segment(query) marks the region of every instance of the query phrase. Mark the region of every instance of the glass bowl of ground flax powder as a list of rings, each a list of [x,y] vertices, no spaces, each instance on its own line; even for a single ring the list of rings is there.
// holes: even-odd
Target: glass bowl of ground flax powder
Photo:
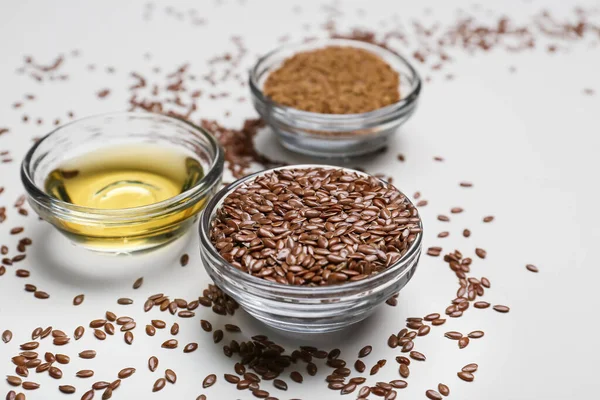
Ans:
[[[383,47],[362,41],[343,39],[326,39],[282,47],[261,58],[250,72],[249,82],[254,105],[257,111],[273,130],[284,147],[296,152],[319,157],[344,158],[375,152],[385,146],[389,138],[415,111],[421,89],[421,79],[411,64],[403,57]]]
[[[364,173],[350,169],[319,165],[297,165],[266,170],[241,179],[223,189],[211,199],[202,215],[200,225],[200,251],[204,266],[216,285],[233,298],[250,314],[270,326],[285,331],[304,333],[323,333],[342,329],[364,319],[379,305],[394,295],[407,284],[415,272],[421,251],[422,225],[417,209],[399,190],[386,182]]]

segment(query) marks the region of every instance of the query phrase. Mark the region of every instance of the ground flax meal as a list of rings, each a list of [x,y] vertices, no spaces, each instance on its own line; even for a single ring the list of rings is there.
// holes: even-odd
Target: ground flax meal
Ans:
[[[346,114],[361,113],[375,110],[397,102],[400,98],[399,85],[399,74],[381,58],[371,52],[358,48],[333,46],[310,51],[298,53],[285,61],[281,67],[269,75],[264,86],[264,93],[274,101],[284,105],[306,111],[329,114]]]

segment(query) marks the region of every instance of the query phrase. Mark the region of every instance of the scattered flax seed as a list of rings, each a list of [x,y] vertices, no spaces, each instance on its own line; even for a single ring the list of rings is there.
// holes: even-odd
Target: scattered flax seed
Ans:
[[[444,396],[449,396],[450,392],[449,387],[446,385],[442,383],[439,383],[438,386],[438,392]]]
[[[457,376],[464,381],[468,382],[472,382],[474,380],[474,376],[473,374],[469,372],[462,371],[457,373]]]
[[[108,89],[103,89],[98,92],[97,93],[98,98],[102,98],[101,99],[106,97],[110,94],[110,90]]]
[[[173,349],[177,348],[178,344],[178,341],[175,339],[170,339],[162,343],[161,347],[169,349]]]
[[[439,156],[435,156],[433,159],[436,161],[441,162],[445,161],[444,160],[444,158]]]
[[[82,397],[81,396],[81,400],[92,400],[94,396],[94,391],[93,389],[84,393]]]
[[[462,213],[464,211],[463,208],[459,207],[454,207],[450,210],[452,214]]]
[[[150,371],[153,372],[157,369],[159,362],[157,357],[153,356],[151,356],[148,361],[148,366]]]
[[[133,285],[133,289],[137,289],[141,287],[143,283],[143,277],[140,277],[135,281]]]
[[[118,304],[123,305],[128,305],[133,304],[133,300],[129,298],[119,298],[117,301]]]
[[[180,259],[180,265],[183,267],[187,265],[189,261],[189,256],[186,252],[186,254],[183,254]]]
[[[100,330],[101,329],[95,329],[94,332],[94,336],[99,340],[105,340],[106,338],[106,334],[105,332]]]
[[[81,370],[77,372],[76,371],[76,376],[82,378],[88,378],[93,376],[94,375],[94,371],[92,370]]]
[[[133,333],[131,331],[127,331],[124,335],[124,341],[129,345],[131,345],[133,343],[134,337]]]
[[[463,232],[463,236],[468,238],[469,236],[470,238],[471,233],[472,232],[468,229],[464,229]]]
[[[206,332],[211,332],[212,330],[212,325],[209,321],[203,320],[201,320],[201,325],[202,329]]]
[[[298,371],[294,371],[290,373],[290,377],[294,382],[298,383],[302,383],[303,381],[303,377]]]
[[[165,378],[160,378],[156,380],[153,386],[152,392],[156,392],[161,390],[165,387],[166,383],[166,382]]]
[[[372,346],[368,345],[366,346],[364,346],[359,352],[358,356],[361,358],[368,356],[371,352],[372,350]]]
[[[26,390],[35,390],[39,388],[40,386],[40,384],[34,382],[26,381],[21,384],[22,388]]]
[[[83,326],[78,326],[75,330],[74,332],[74,336],[75,340],[78,340],[83,336],[85,329]]]
[[[472,373],[476,372],[478,368],[478,364],[475,363],[471,363],[466,365],[461,369],[463,372],[467,372]]]
[[[467,188],[468,187],[472,187],[473,185],[472,183],[468,182],[460,182],[460,186],[463,187]]]
[[[193,352],[198,349],[198,344],[194,342],[187,344],[184,348],[183,352],[185,353],[189,353]]]
[[[487,253],[484,249],[478,248],[476,248],[475,251],[476,254],[479,258],[484,259],[486,258]]]
[[[410,370],[408,366],[405,364],[400,364],[399,369],[399,374],[404,378],[408,378],[410,374]]]
[[[59,389],[62,393],[68,394],[72,394],[76,392],[76,388],[74,386],[68,385],[61,385],[60,384]]]
[[[433,390],[427,390],[426,393],[426,395],[429,399],[434,400],[441,400],[442,398],[442,396],[437,391]]]
[[[450,332],[446,332],[444,335],[446,338],[454,340],[458,340],[462,338],[463,337],[462,333],[455,331],[448,331]]]
[[[478,301],[480,302],[476,302],[472,305],[476,308],[482,309],[487,308],[490,306],[490,303],[483,301]]]
[[[427,251],[427,255],[433,256],[436,257],[440,255],[442,251],[442,248],[440,247],[429,247]]]
[[[468,337],[472,339],[476,339],[480,338],[484,336],[484,332],[480,330],[475,330],[477,331],[473,331],[468,334]]]
[[[241,330],[237,325],[229,324],[225,324],[225,330],[229,332],[241,332]]]
[[[506,306],[502,305],[497,305],[493,306],[493,309],[498,312],[503,313],[508,313],[510,310],[510,308]]]
[[[95,390],[102,390],[108,388],[110,385],[110,383],[105,381],[98,381],[93,384],[92,387]]]
[[[82,294],[75,296],[73,300],[73,305],[77,306],[83,303],[84,297],[84,295]]]
[[[203,381],[203,385],[202,383],[203,388],[207,388],[211,386],[216,382],[217,378],[215,374],[209,374]]]
[[[535,273],[539,272],[539,270],[536,266],[531,264],[527,264],[526,267],[526,269],[530,271]]]
[[[400,162],[404,162],[405,160],[405,156],[403,154],[399,154],[398,153],[397,158]]]
[[[85,350],[79,353],[79,357],[83,359],[91,359],[95,358],[96,354],[96,351],[94,350]]]
[[[449,222],[450,220],[451,219],[447,216],[443,215],[438,215],[437,218],[439,221],[445,222]]]
[[[121,370],[118,374],[118,378],[120,379],[124,379],[129,377],[135,373],[137,369],[133,368],[129,367],[130,368],[125,368]]]
[[[12,332],[9,330],[4,330],[2,334],[2,341],[5,343],[9,343],[11,340],[13,336]]]
[[[177,376],[175,372],[174,371],[170,369],[166,369],[165,373],[165,377],[169,383],[175,384],[177,380]]]

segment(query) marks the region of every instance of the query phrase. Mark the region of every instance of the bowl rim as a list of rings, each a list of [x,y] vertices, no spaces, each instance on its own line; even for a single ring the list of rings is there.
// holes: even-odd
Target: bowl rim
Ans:
[[[287,169],[303,169],[312,168],[341,169],[348,172],[358,173],[363,176],[374,177],[368,173],[348,168],[322,164],[299,164],[272,168],[256,172],[234,182],[223,188],[211,198],[202,212],[199,225],[200,243],[201,248],[209,253],[212,258],[220,261],[226,267],[220,269],[226,274],[230,275],[230,278],[236,278],[248,284],[268,290],[280,291],[292,296],[309,296],[313,299],[319,295],[328,296],[346,294],[353,289],[360,292],[374,284],[378,286],[386,282],[388,277],[392,276],[402,266],[408,266],[407,262],[411,260],[420,252],[423,233],[423,226],[421,217],[418,225],[421,229],[406,253],[397,261],[382,272],[359,281],[339,284],[340,285],[328,285],[311,287],[295,285],[286,285],[255,277],[236,268],[224,259],[212,244],[209,235],[213,212],[230,193],[241,185],[267,173]],[[411,205],[416,208],[412,201],[401,191],[394,186],[383,180],[375,177],[384,184],[393,187],[403,195]]]
[[[94,219],[113,218],[117,220],[151,216],[164,214],[182,208],[187,208],[189,204],[188,200],[206,192],[216,184],[222,174],[224,167],[224,150],[214,136],[205,129],[181,118],[158,113],[127,111],[118,111],[90,115],[70,122],[54,129],[39,140],[28,150],[21,164],[21,179],[30,199],[47,208],[52,208],[54,213],[63,213],[84,219]],[[204,177],[193,187],[175,196],[162,201],[142,206],[119,209],[103,209],[81,206],[66,202],[49,195],[35,183],[30,172],[34,154],[41,144],[52,136],[75,124],[104,117],[128,117],[161,118],[172,123],[187,125],[207,140],[214,156]]]
[[[422,80],[419,74],[412,64],[403,56],[387,48],[371,43],[355,39],[335,38],[323,38],[304,42],[299,42],[287,44],[277,47],[258,59],[249,72],[249,86],[252,94],[261,102],[274,109],[281,109],[292,118],[298,118],[310,120],[326,120],[330,122],[346,123],[350,120],[368,120],[381,118],[411,105],[419,96],[422,86]],[[384,53],[407,67],[415,82],[410,91],[398,101],[384,107],[362,113],[340,114],[331,114],[306,111],[279,103],[266,96],[259,84],[258,77],[259,67],[271,57],[285,50],[296,49],[295,53],[302,51],[302,47],[316,44],[315,48],[340,45],[360,48],[371,52],[376,55]]]

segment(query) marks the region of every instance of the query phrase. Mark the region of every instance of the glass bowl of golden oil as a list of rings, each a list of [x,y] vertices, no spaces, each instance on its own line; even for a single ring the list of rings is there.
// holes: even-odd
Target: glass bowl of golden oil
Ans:
[[[216,139],[203,129],[183,120],[159,114],[130,112],[121,112],[88,117],[60,127],[39,140],[28,152],[22,164],[21,175],[31,205],[41,218],[50,223],[74,243],[93,250],[112,253],[129,253],[153,248],[171,242],[185,233],[194,223],[207,201],[217,190],[221,183],[224,165],[224,153]]]

